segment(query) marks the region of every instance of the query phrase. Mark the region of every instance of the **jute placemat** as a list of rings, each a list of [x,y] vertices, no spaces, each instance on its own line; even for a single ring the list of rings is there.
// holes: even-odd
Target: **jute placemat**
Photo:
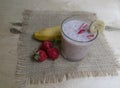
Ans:
[[[24,17],[23,23],[22,34],[21,32],[18,46],[18,59],[16,75],[17,79],[17,83],[19,87],[21,86],[22,88],[26,85],[29,84],[48,83],[53,83],[60,82],[63,80],[80,77],[85,77],[94,76],[92,77],[101,76],[108,76],[108,75],[112,76],[117,75],[117,71],[118,65],[116,59],[116,57],[115,59],[113,53],[111,50],[103,36],[99,36],[96,40],[95,42],[90,49],[90,51],[86,57],[82,60],[77,62],[72,62],[68,61],[61,56],[56,60],[55,61],[47,60],[41,63],[33,62],[31,59],[34,49],[39,47],[40,43],[40,42],[35,40],[32,38],[33,32],[39,29],[57,25],[60,25],[64,18],[75,15],[80,15],[82,20],[83,19],[89,22],[90,22],[96,19],[96,15],[94,13],[84,12],[75,12],[51,11],[34,11],[26,10],[23,14],[23,19]]]

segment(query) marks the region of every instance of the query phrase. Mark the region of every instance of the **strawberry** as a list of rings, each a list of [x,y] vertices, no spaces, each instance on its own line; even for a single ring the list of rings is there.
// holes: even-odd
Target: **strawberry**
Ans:
[[[37,61],[40,62],[42,62],[47,59],[48,56],[47,55],[45,51],[41,50],[40,50],[35,53],[33,58]]]
[[[94,36],[95,35],[91,34],[86,37],[89,39],[90,39],[94,37]]]
[[[86,29],[87,25],[88,24],[84,23],[79,27],[80,32],[79,30],[78,34],[83,34],[81,33],[85,32],[85,27]]]
[[[48,49],[53,47],[52,43],[49,41],[43,41],[40,48],[41,49],[46,51]]]
[[[47,48],[47,53],[49,58],[53,60],[57,59],[59,55],[59,51],[55,48],[49,48],[48,50]]]
[[[83,29],[79,31],[78,34],[81,34],[85,32],[85,30]]]

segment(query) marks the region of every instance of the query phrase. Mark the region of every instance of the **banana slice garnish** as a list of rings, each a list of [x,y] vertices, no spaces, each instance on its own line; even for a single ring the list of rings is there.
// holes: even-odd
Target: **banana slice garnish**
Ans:
[[[96,20],[90,25],[89,32],[94,33],[96,33],[98,30],[101,34],[105,28],[105,23],[103,21],[99,20]]]

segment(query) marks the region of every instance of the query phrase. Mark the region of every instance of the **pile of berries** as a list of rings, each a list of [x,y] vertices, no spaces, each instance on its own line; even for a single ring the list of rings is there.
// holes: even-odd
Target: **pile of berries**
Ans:
[[[33,57],[33,59],[37,61],[38,62],[42,62],[46,60],[48,58],[52,60],[56,60],[58,58],[59,54],[59,53],[58,49],[53,46],[52,42],[48,41],[43,41],[39,48],[35,53]]]

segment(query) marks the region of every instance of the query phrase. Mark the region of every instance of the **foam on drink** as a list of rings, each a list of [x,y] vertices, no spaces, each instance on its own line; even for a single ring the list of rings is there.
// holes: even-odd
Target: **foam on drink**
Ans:
[[[70,21],[69,21],[64,24],[63,25],[62,29],[65,35],[71,39],[76,41],[80,41],[85,42],[89,41],[95,38],[95,35],[89,32],[88,31],[89,25],[86,23],[82,21],[76,20],[72,20]]]

